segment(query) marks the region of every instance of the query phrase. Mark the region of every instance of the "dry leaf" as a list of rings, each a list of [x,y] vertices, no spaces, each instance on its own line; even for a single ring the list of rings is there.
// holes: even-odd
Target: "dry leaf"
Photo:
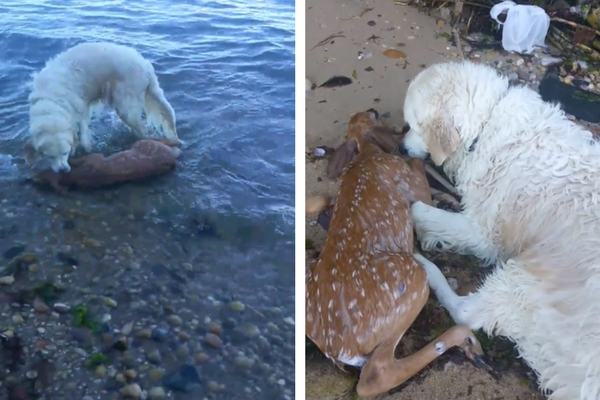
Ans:
[[[445,21],[442,19],[438,18],[437,20],[436,18],[436,24],[438,28],[443,28],[445,25]]]
[[[400,58],[405,58],[407,57],[405,53],[399,50],[392,49],[388,49],[383,52],[384,55],[389,58],[399,59]]]
[[[357,74],[356,70],[353,70],[352,74],[352,78],[356,80],[357,80]]]

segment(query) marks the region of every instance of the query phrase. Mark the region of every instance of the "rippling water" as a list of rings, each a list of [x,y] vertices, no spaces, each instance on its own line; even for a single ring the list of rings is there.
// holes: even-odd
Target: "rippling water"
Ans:
[[[140,328],[165,324],[166,314],[175,313],[200,322],[179,328],[165,326],[172,333],[179,329],[202,338],[210,321],[218,321],[223,327],[224,349],[212,353],[200,339],[187,343],[190,360],[199,351],[209,352],[209,365],[200,367],[202,382],[213,380],[226,386],[213,396],[225,398],[283,398],[293,391],[293,289],[294,97],[294,21],[292,0],[242,1],[2,1],[0,8],[0,251],[6,254],[0,265],[9,264],[7,250],[24,248],[38,257],[37,265],[19,278],[7,293],[22,291],[49,280],[65,288],[59,300],[71,304],[91,302],[98,293],[118,300],[119,306],[111,311],[110,331],[133,319]],[[41,69],[48,58],[84,41],[109,41],[132,46],[153,63],[160,83],[177,116],[178,134],[187,143],[176,172],[144,183],[60,196],[31,184],[20,151],[28,137],[28,92],[31,73]],[[96,150],[106,152],[124,149],[135,139],[112,112],[98,113],[91,125],[96,137]],[[68,399],[106,389],[84,370],[73,373],[75,360],[59,352],[48,357],[66,376],[56,375],[56,382],[75,378],[80,383],[64,392]],[[51,322],[32,318],[20,330],[26,341],[38,340],[37,324],[49,324],[45,339],[71,341],[52,330]],[[13,326],[7,318],[16,312],[28,314],[26,300],[19,311],[0,304],[0,331]],[[176,369],[187,357],[163,358],[165,372]],[[254,361],[249,371],[241,370],[234,361],[241,353]],[[66,253],[77,261],[76,269],[56,269]],[[245,311],[236,313],[227,307],[233,299],[247,304]],[[131,350],[135,357],[144,358],[145,344]],[[257,337],[242,333],[248,327],[259,327]],[[163,353],[178,343],[156,344]],[[179,398],[197,398],[171,392]],[[98,305],[98,313],[108,312]]]

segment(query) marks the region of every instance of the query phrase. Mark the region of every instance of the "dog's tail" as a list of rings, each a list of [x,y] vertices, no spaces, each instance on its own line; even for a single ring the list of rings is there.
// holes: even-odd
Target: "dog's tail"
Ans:
[[[174,110],[164,96],[162,89],[161,89],[155,76],[153,76],[147,89],[145,95],[145,104],[144,106],[148,123],[158,130],[167,138],[179,141],[176,130],[176,122]]]

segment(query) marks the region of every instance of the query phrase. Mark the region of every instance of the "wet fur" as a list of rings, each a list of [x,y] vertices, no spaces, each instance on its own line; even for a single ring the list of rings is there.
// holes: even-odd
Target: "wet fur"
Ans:
[[[88,127],[91,106],[98,102],[102,102],[113,107],[123,122],[129,126],[138,137],[144,137],[149,133],[145,121],[156,128],[162,136],[177,141],[175,115],[173,109],[165,98],[151,64],[132,48],[109,43],[85,43],[76,46],[51,59],[41,71],[34,75],[31,93],[29,97],[30,109],[30,139],[25,153],[31,164],[40,169],[52,168],[56,171],[60,169],[68,169],[68,158],[73,155],[80,145],[87,151],[91,150],[93,140]],[[147,121],[141,120],[144,112],[147,116]]]
[[[521,355],[539,375],[539,383],[552,400],[590,400],[600,398],[600,252],[600,147],[590,132],[568,120],[558,106],[543,102],[537,93],[526,87],[509,87],[507,80],[488,67],[465,62],[435,65],[421,72],[409,86],[403,114],[411,128],[404,143],[410,155],[425,156],[428,152],[454,181],[462,199],[462,213],[450,213],[419,203],[413,204],[411,211],[422,247],[431,250],[438,248],[479,257],[495,267],[477,292],[468,296],[457,296],[436,266],[423,259],[432,289],[457,322],[509,337],[515,342]]]

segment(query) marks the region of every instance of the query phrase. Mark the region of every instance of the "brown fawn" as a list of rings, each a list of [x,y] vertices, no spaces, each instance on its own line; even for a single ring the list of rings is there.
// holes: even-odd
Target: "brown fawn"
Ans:
[[[454,326],[416,353],[401,359],[394,357],[395,348],[428,300],[429,292],[426,273],[413,257],[414,249],[414,234],[409,212],[410,204],[418,200],[431,204],[431,195],[422,160],[406,160],[390,153],[397,149],[399,141],[390,129],[379,125],[375,110],[353,114],[348,126],[347,139],[333,154],[328,165],[328,176],[335,177],[344,171],[326,240],[317,262],[306,273],[306,334],[328,358],[338,365],[348,365],[362,367],[357,387],[358,394],[363,397],[377,395],[401,384],[417,373],[449,348],[459,346],[470,359],[477,361],[482,352],[479,342],[466,326]]]

